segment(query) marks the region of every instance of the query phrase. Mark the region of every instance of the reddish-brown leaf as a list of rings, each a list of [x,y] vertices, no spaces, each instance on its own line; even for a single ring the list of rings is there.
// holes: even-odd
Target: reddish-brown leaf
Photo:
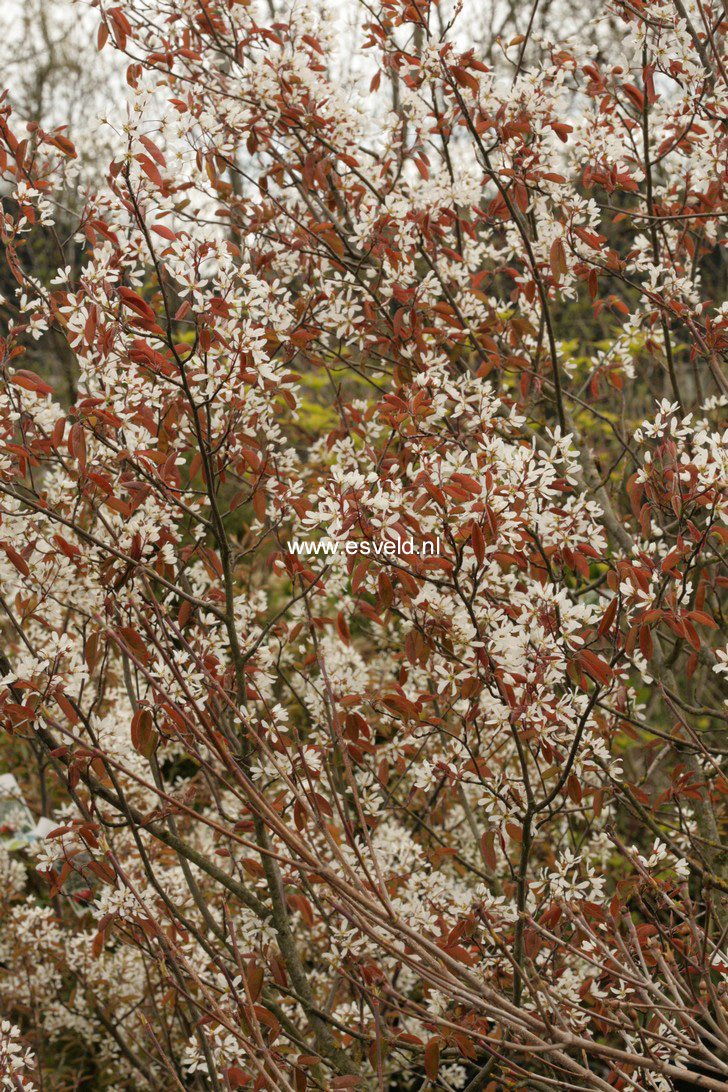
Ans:
[[[439,1038],[431,1038],[425,1046],[424,1055],[424,1063],[425,1073],[428,1079],[433,1082],[437,1079],[439,1071],[440,1055],[440,1042]]]
[[[26,561],[18,551],[7,543],[4,542],[0,544],[11,562],[20,573],[27,578],[30,574],[30,569]]]

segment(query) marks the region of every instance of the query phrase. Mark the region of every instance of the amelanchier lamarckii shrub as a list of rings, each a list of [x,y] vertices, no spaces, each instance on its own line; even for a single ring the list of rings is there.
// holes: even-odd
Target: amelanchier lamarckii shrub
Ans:
[[[721,689],[728,666],[728,482],[725,267],[728,142],[728,18],[719,0],[614,0],[621,37],[502,42],[503,64],[491,71],[459,31],[458,14],[427,0],[379,0],[362,5],[357,44],[343,65],[336,25],[303,0],[279,16],[230,0],[134,0],[100,10],[99,46],[128,65],[128,101],[104,122],[116,150],[104,181],[72,223],[56,198],[72,178],[77,150],[66,135],[14,117],[5,98],[0,123],[5,296],[0,382],[1,771],[12,775],[42,838],[3,826],[0,853],[0,1067],[6,1089],[275,1090],[728,1089],[727,712]],[[66,343],[78,375],[72,406],[33,367],[35,346],[52,336]]]

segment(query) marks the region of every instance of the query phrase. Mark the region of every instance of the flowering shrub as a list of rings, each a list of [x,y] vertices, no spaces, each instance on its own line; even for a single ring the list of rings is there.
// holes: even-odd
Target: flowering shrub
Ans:
[[[99,46],[127,53],[128,105],[104,121],[116,157],[72,224],[57,195],[74,188],[76,149],[63,130],[20,124],[4,99],[0,120],[6,332],[0,344],[0,555],[2,760],[47,833],[2,848],[0,995],[9,1018],[0,1035],[0,1064],[6,1088],[221,1089],[728,1089],[728,857],[725,851],[728,489],[725,268],[720,249],[727,211],[728,23],[718,1],[616,0],[620,38],[551,40],[528,29],[487,65],[461,32],[458,12],[425,0],[367,4],[345,80],[336,20],[300,4],[279,16],[241,1],[131,0],[100,10]],[[32,367],[37,346],[61,338],[76,370],[73,405]],[[292,552],[290,542],[321,539],[372,543],[370,552]],[[413,551],[384,551],[382,543],[407,538]]]

